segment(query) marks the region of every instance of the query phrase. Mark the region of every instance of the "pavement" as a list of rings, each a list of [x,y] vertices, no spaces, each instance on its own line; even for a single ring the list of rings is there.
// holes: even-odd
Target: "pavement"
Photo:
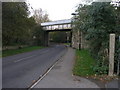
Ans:
[[[67,52],[57,63],[47,75],[41,80],[39,80],[41,81],[37,83],[35,87],[34,85],[34,88],[101,88],[98,85],[85,78],[79,77],[72,75],[72,70],[74,62],[75,56],[75,50],[69,47],[68,46],[68,50]]]

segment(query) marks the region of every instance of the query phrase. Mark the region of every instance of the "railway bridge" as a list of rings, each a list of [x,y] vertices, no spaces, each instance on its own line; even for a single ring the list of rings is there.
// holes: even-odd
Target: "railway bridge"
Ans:
[[[63,31],[61,32],[65,31],[65,32],[69,31],[71,33],[70,36],[71,34],[70,39],[72,39],[72,30],[71,19],[64,19],[66,20],[62,20],[47,22],[41,23],[41,25],[45,31],[44,37],[45,39],[45,46],[49,46],[49,32],[50,32]]]

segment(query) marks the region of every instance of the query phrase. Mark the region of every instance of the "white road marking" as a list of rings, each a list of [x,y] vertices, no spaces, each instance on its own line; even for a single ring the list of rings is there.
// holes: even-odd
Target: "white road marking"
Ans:
[[[28,57],[27,57],[20,59],[19,59],[13,62],[15,62],[16,63],[24,60],[32,57],[36,56],[38,55],[33,55]],[[43,54],[49,51],[50,50],[47,50],[41,53],[42,54]]]
[[[22,61],[29,58],[36,56],[37,55],[33,55],[28,57],[27,57],[14,61],[15,63],[18,62]]]

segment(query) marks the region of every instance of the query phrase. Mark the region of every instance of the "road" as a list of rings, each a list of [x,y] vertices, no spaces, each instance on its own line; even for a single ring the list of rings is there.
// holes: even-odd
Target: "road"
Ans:
[[[29,85],[32,85],[34,81],[38,79],[39,77],[45,73],[47,69],[55,63],[67,50],[65,46],[61,45],[57,45],[47,48],[45,48],[40,50],[36,50],[31,52],[24,53],[12,56],[6,57],[2,59],[2,82],[3,88],[27,88],[31,86]]]

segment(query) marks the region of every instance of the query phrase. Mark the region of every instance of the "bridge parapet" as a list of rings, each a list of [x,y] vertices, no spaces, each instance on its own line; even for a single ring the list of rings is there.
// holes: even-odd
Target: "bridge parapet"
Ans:
[[[71,19],[66,19],[68,20],[61,20],[49,22],[41,23],[41,25],[44,29],[48,31],[53,30],[67,30],[72,28],[71,25]]]

